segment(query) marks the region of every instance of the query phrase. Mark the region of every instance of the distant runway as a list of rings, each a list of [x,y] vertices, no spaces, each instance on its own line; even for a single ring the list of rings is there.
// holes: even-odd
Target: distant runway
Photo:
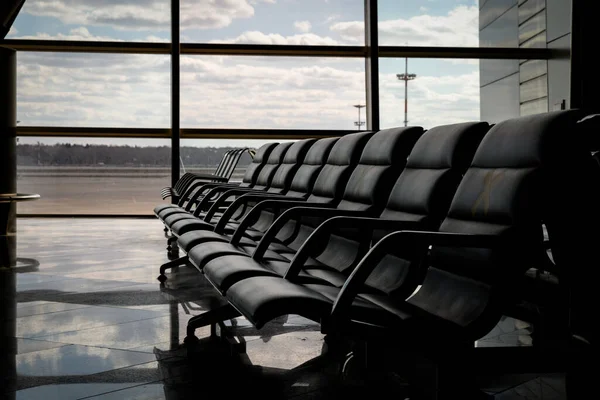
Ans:
[[[96,168],[85,169],[69,167],[58,168],[54,167],[45,171],[41,168],[19,168],[19,175],[17,181],[18,191],[22,193],[37,193],[41,195],[41,199],[37,201],[20,203],[17,210],[19,214],[119,214],[152,215],[154,207],[158,204],[164,202],[160,196],[160,190],[166,186],[170,186],[170,175],[162,171],[134,168],[127,169],[121,168],[112,172],[108,169]],[[240,169],[233,175],[233,180],[241,180],[244,170]]]

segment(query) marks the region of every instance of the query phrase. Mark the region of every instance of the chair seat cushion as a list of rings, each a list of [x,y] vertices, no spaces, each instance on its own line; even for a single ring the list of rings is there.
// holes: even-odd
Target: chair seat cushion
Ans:
[[[207,263],[217,258],[230,255],[238,255],[250,258],[250,255],[245,252],[242,248],[238,248],[232,245],[228,242],[209,241],[194,247],[189,250],[188,255],[190,262],[198,268],[203,269]]]
[[[331,311],[333,304],[331,300],[315,291],[300,285],[295,284],[279,277],[265,276],[256,276],[241,280],[229,287],[225,294],[229,302],[259,329],[267,322],[277,317],[289,314],[297,314],[319,322],[320,317],[328,315]]]
[[[189,215],[192,216],[192,213],[178,206],[177,206],[172,207],[167,209],[164,209],[158,213],[158,217],[163,220],[174,215],[179,214]]]
[[[199,230],[214,231],[214,225],[204,221],[197,218],[188,218],[179,220],[171,225],[170,227],[172,231],[175,235],[180,236],[188,232]]]
[[[225,243],[229,242],[229,237],[216,233],[212,231],[204,230],[194,230],[183,234],[179,237],[177,241],[179,248],[188,253],[196,246],[202,243],[205,243],[210,241],[221,242]]]
[[[177,205],[171,204],[159,204],[154,208],[154,212],[157,216],[160,215],[160,212],[171,208],[178,207]]]
[[[281,278],[266,276],[256,276],[241,280],[229,287],[225,294],[229,302],[235,307],[259,329],[267,322],[282,315],[295,314],[317,321],[325,319],[330,315],[333,304],[341,289],[335,287],[318,284],[297,284]],[[353,301],[351,309],[351,318],[377,325],[388,325],[399,326],[412,320],[412,316],[409,312],[397,309],[391,312],[360,296]]]
[[[228,255],[216,258],[205,264],[203,271],[208,280],[220,291],[224,292],[233,284],[243,279],[256,276],[275,276],[280,277],[277,273],[262,265],[251,258],[239,255]]]
[[[168,216],[164,218],[162,218],[164,223],[168,226],[171,227],[178,222],[184,220],[201,220],[192,214],[185,212],[187,213],[175,213]]]

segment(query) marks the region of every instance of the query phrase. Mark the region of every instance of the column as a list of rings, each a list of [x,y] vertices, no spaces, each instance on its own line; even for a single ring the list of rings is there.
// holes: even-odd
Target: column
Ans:
[[[0,194],[16,194],[16,51],[0,47]],[[16,262],[16,202],[4,202],[0,200],[0,268],[14,266]]]

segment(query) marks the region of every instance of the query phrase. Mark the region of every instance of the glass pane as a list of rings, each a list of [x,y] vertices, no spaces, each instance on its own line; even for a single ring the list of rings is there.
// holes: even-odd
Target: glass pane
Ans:
[[[181,122],[183,128],[252,128],[279,129],[283,128],[298,129],[355,129],[354,124],[357,118],[357,110],[354,105],[365,104],[365,84],[364,59],[297,58],[283,57],[188,56],[181,59]]]
[[[146,127],[157,128],[170,126],[170,58],[166,55],[85,54],[43,53],[21,52],[18,57],[17,92],[17,117],[21,125],[48,126],[128,127],[135,128]]]
[[[519,26],[519,42],[522,43],[526,41],[546,29],[546,12],[540,12],[526,22]]]
[[[521,48],[546,48],[546,31],[544,31],[539,34],[528,40],[520,45]]]
[[[547,64],[548,64],[547,60],[530,60],[520,65],[520,82],[524,82],[532,79],[538,77],[547,73]]]
[[[513,7],[484,28],[479,33],[479,45],[482,47],[518,47],[518,12],[517,7]]]
[[[518,73],[507,77],[492,83],[481,88],[480,96],[481,106],[481,120],[491,123],[497,123],[510,118],[518,117],[520,114],[519,108],[520,104],[519,99],[519,84]]]
[[[364,0],[313,0],[291,1],[257,0],[219,1],[194,0],[181,0],[181,42],[198,42],[252,44],[322,45],[364,45]]]
[[[21,137],[17,147],[17,186],[19,191],[26,193],[38,193],[42,196],[39,201],[19,203],[17,211],[21,214],[131,214],[150,215],[157,204],[161,203],[160,189],[170,185],[170,141],[166,139],[65,138],[25,138]]]
[[[27,0],[17,18],[8,38],[15,39],[105,41],[135,41],[166,42],[170,41],[170,0],[112,0],[108,1],[100,0],[59,0],[55,1],[41,0]]]
[[[544,97],[548,96],[548,78],[546,74],[537,78],[525,82],[520,85],[520,98],[521,102],[525,102]]]
[[[531,101],[521,104],[520,109],[521,116],[543,113],[548,112],[548,97],[544,97],[539,99]]]
[[[489,0],[482,6],[481,6],[479,15],[480,29],[482,29],[491,23],[499,17],[516,4],[516,0]]]
[[[380,88],[381,126],[386,128],[404,125],[405,95],[405,84],[406,82],[408,91],[407,112],[408,125],[418,125],[427,129],[439,125],[459,122],[480,120],[479,93],[480,89],[479,66],[478,60],[422,59],[410,59],[408,61],[408,74],[416,74],[413,80],[404,81],[399,79],[397,74],[405,74],[405,59],[381,59],[379,76]]]
[[[477,0],[445,0],[421,2],[415,1],[379,0],[379,40],[381,45],[407,46],[478,46],[479,40],[479,8]],[[346,30],[350,33],[350,27]]]
[[[480,75],[481,85],[483,86],[492,82],[503,78],[514,73],[519,72],[519,60],[506,60],[482,59],[479,61],[480,67]]]
[[[519,24],[524,22],[545,8],[546,4],[546,0],[529,0],[523,4],[519,6]]]

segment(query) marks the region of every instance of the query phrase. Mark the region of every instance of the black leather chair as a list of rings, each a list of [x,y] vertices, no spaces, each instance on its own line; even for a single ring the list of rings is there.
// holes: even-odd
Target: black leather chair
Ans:
[[[436,230],[447,211],[455,190],[477,147],[488,128],[488,123],[463,123],[432,128],[418,140],[408,158],[406,167],[397,179],[387,185],[394,184],[384,209],[374,218],[339,217],[324,222],[302,245],[298,253],[275,249],[271,251],[280,255],[279,260],[267,250],[273,231],[265,236],[251,258],[238,255],[213,256],[211,262],[205,262],[203,271],[210,282],[221,292],[225,292],[235,282],[253,276],[283,276],[293,282],[323,284],[340,288],[356,264],[366,253],[372,244],[391,231],[408,228],[428,230]],[[407,286],[403,281],[411,279],[415,282],[415,277],[402,276],[395,279],[387,278],[388,289],[394,286]],[[209,259],[207,251],[200,246],[189,253],[190,261],[198,266],[196,251],[205,253],[203,260]],[[309,215],[313,210],[305,210]],[[270,229],[276,230],[277,225]]]
[[[188,224],[181,221],[189,220],[193,222],[199,221],[199,217],[226,191],[234,188],[226,186],[218,186],[210,189],[199,203],[193,213],[181,210],[175,210],[163,218],[163,223],[171,230],[172,236],[170,239],[171,242],[175,241],[182,232],[180,232],[181,227],[184,227]],[[269,187],[278,167],[282,165],[285,155],[293,143],[280,143],[275,146],[260,171],[252,187],[236,187],[236,189],[243,190],[247,190],[266,191]]]
[[[315,144],[315,139],[308,139],[290,143],[281,144],[272,152],[268,162],[257,179],[256,185],[251,188],[238,188],[216,187],[209,192],[207,199],[214,199],[209,202],[202,201],[197,208],[194,213],[183,213],[173,214],[165,219],[166,224],[173,227],[173,231],[177,236],[190,230],[207,229],[214,230],[214,223],[210,223],[212,219],[218,219],[235,198],[245,194],[276,195],[284,195],[290,188],[293,178],[303,162],[309,150]],[[233,218],[238,219],[243,217],[248,208],[238,210]],[[180,222],[185,220],[185,223]]]
[[[584,232],[581,228],[588,224],[572,214],[577,204],[592,207],[586,199],[589,184],[582,160],[590,161],[587,149],[579,144],[573,134],[574,124],[580,113],[570,110],[512,119],[496,124],[484,138],[459,186],[448,213],[438,231],[427,232],[408,230],[393,233],[380,240],[352,272],[340,290],[327,285],[299,284],[276,277],[257,277],[245,279],[231,286],[225,294],[232,307],[221,311],[221,315],[241,313],[258,328],[274,318],[289,313],[302,315],[321,322],[323,332],[345,338],[353,338],[373,344],[382,342],[388,355],[397,347],[402,351],[402,359],[411,360],[410,354],[424,355],[435,363],[456,370],[467,367],[480,367],[469,358],[477,354],[472,344],[492,329],[506,310],[519,299],[518,286],[526,270],[543,261],[546,250],[543,243],[542,222],[546,224],[555,260],[561,269],[586,268],[591,251],[580,246],[591,244],[590,235],[597,239],[599,234]],[[390,257],[402,257],[417,252],[427,269],[420,287],[410,296],[410,290],[388,289],[388,282],[396,277],[413,273],[417,260],[409,264],[388,261]],[[370,293],[364,290],[366,284],[378,290]]]
[[[338,204],[330,204],[325,211],[319,203],[314,204],[286,202],[268,201],[261,203],[238,226],[218,230],[224,234],[204,234],[202,239],[197,239],[195,243],[214,242],[215,248],[205,246],[203,253],[212,257],[215,252],[220,252],[223,248],[227,253],[232,247],[224,243],[233,240],[234,227],[238,237],[235,241],[235,247],[240,246],[250,254],[270,225],[273,220],[260,221],[260,213],[269,207],[280,210],[297,206],[314,208],[312,212],[305,215],[297,209],[292,217],[289,210],[284,213],[289,216],[283,224],[280,219],[275,240],[276,251],[296,251],[323,217],[314,218],[310,217],[302,219],[309,214],[334,215],[341,213],[349,213],[366,215],[377,214],[382,208],[395,179],[402,171],[406,162],[406,158],[423,131],[419,126],[409,128],[394,128],[380,131],[370,138],[361,155],[358,165],[353,171],[346,185],[341,199]],[[325,187],[331,185],[331,181],[320,179],[316,182]],[[223,221],[219,221],[219,226],[228,227]],[[255,228],[262,221],[262,229]],[[189,244],[185,241],[186,248],[190,249]],[[314,190],[320,190],[317,185]]]
[[[329,151],[326,164],[320,168],[308,167],[299,169],[300,173],[295,176],[291,186],[292,191],[288,195],[284,204],[292,206],[297,204],[310,205],[322,207],[334,207],[339,203],[344,189],[352,172],[357,165],[361,154],[368,140],[374,132],[360,132],[333,139],[322,139],[318,142],[325,140],[326,147],[333,145]],[[188,232],[181,235],[178,241],[178,246],[186,252],[198,243],[202,242],[207,237],[212,237],[212,231],[199,229]],[[165,270],[181,265],[188,264],[188,255],[161,265],[158,280],[164,283],[166,279]],[[246,207],[247,202],[255,202],[265,199],[255,194],[247,194],[240,197],[238,204],[232,204],[236,213],[238,206]],[[253,215],[266,217],[269,221],[273,219],[272,215],[280,210],[261,207],[255,211],[250,211]],[[292,225],[290,229],[292,234],[296,231]],[[282,209],[286,208],[281,203],[277,205]],[[314,177],[317,170],[318,176]],[[253,217],[253,222],[257,219]]]
[[[181,197],[181,201],[176,204],[162,204],[155,207],[154,212],[157,217],[162,221],[167,217],[172,214],[180,212],[193,212],[193,208],[197,203],[198,199],[211,189],[215,187],[225,186],[230,187],[254,187],[258,176],[269,156],[278,143],[267,143],[259,148],[256,152],[251,162],[247,168],[244,177],[240,183],[217,183],[191,182]]]

